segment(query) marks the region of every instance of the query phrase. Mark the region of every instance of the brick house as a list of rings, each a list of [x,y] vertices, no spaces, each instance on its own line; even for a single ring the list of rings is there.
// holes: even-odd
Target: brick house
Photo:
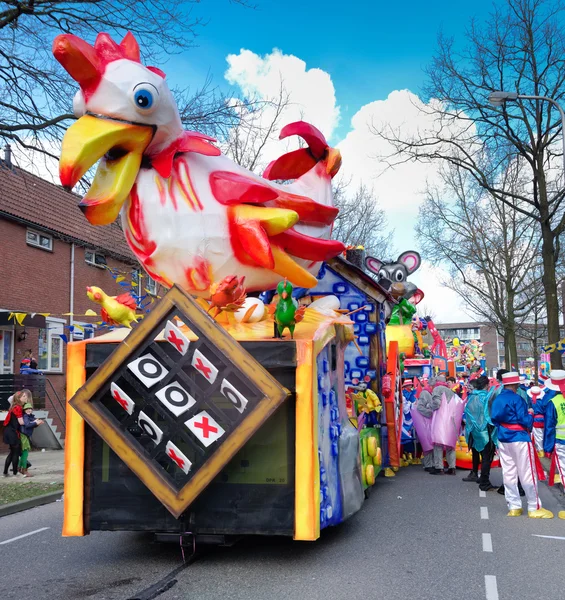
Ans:
[[[128,289],[120,286],[104,266],[117,269],[129,280],[138,276],[139,265],[128,247],[121,229],[117,222],[109,226],[97,227],[90,225],[77,206],[80,197],[41,178],[12,165],[8,150],[4,161],[0,161],[0,312],[0,374],[19,373],[20,362],[26,349],[31,349],[38,362],[38,369],[44,371],[49,382],[61,400],[65,400],[65,375],[66,345],[60,335],[65,334],[69,340],[97,335],[95,322],[101,318],[81,316],[90,308],[100,313],[99,307],[86,298],[87,285],[97,285],[110,295],[117,295]],[[154,281],[144,275],[143,286],[156,295],[161,293]],[[21,325],[9,318],[11,312],[28,313]],[[59,426],[56,412],[47,398],[45,407]],[[80,325],[71,333],[68,326]],[[50,313],[45,316],[31,313]]]

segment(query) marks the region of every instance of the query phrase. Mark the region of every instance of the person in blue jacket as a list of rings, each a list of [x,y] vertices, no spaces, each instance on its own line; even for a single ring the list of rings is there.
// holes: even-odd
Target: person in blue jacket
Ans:
[[[537,475],[535,468],[535,451],[531,438],[531,431],[533,423],[533,409],[528,409],[526,403],[517,393],[520,384],[519,373],[511,372],[502,375],[502,383],[504,388],[493,401],[491,411],[491,420],[497,428],[498,444],[498,452],[503,473],[503,480],[507,504],[509,509],[508,516],[515,517],[522,515],[522,503],[518,489],[518,479],[520,479],[527,500],[528,514],[529,518],[553,518],[553,512],[543,508],[539,497]]]
[[[546,383],[547,393],[554,392],[546,405],[545,414],[544,443],[544,449],[548,454],[555,453],[552,458],[555,462],[560,476],[562,485],[565,487],[565,382],[565,370],[555,370],[550,372],[550,378]],[[561,511],[557,514],[560,519],[565,519],[565,511]]]

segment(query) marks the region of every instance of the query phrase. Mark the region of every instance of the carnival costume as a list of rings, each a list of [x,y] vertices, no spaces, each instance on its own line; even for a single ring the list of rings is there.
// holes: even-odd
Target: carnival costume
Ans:
[[[556,467],[558,471],[563,485],[565,481],[565,371],[561,370],[555,370],[550,373],[550,379],[545,383],[548,390],[547,395],[553,392],[546,406],[545,415],[544,448],[545,452],[552,454],[552,462],[549,485],[553,485],[554,481],[553,475]],[[558,515],[560,519],[565,519],[565,511],[560,511]]]
[[[543,456],[545,414],[548,403],[558,393],[554,390],[543,390],[537,386],[533,386],[528,392],[528,395],[531,399],[531,405],[534,411],[534,419],[532,432],[534,444],[539,456]]]
[[[503,479],[506,499],[509,510],[508,516],[520,516],[522,512],[522,504],[518,489],[519,478],[527,498],[528,516],[532,518],[553,518],[553,514],[542,507],[538,491],[538,481],[535,469],[535,451],[530,435],[533,423],[533,416],[528,413],[527,407],[522,398],[512,390],[505,388],[493,401],[491,413],[491,420],[497,426],[498,442],[498,452],[503,472]],[[503,386],[519,384],[519,373],[512,372],[502,375]]]
[[[438,474],[443,473],[443,459],[444,449],[449,473],[455,475],[456,459],[456,453],[455,448],[459,435],[464,407],[462,399],[446,385],[445,377],[440,376],[433,381],[432,402],[434,409],[431,431],[434,445],[433,457],[434,463],[434,470],[431,474]]]
[[[496,429],[491,420],[489,413],[489,400],[493,391],[484,390],[473,390],[470,395],[464,411],[466,423],[465,430],[465,435],[468,446],[473,449],[473,471],[474,477],[470,476],[464,481],[478,481],[481,490],[487,491],[493,487],[490,482],[490,470],[497,442]],[[477,476],[478,471],[479,453],[482,459],[480,480]]]
[[[425,470],[429,472],[433,471],[433,445],[431,433],[432,416],[437,407],[434,408],[434,400],[431,393],[427,390],[423,390],[411,409],[411,414],[413,422],[423,454],[422,459],[422,463]]]

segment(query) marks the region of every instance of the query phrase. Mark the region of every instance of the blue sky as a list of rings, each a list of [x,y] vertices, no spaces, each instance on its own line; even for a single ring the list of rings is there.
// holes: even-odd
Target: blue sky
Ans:
[[[178,81],[180,72],[186,72],[186,82],[197,86],[210,71],[218,85],[226,85],[222,76],[227,68],[226,56],[245,48],[263,56],[278,47],[284,54],[293,54],[306,61],[308,68],[320,68],[330,74],[336,89],[337,103],[341,108],[341,122],[335,133],[339,139],[346,133],[350,119],[360,107],[372,101],[386,98],[391,90],[407,88],[417,93],[421,90],[425,76],[423,70],[433,56],[438,30],[461,39],[471,18],[487,19],[492,7],[492,0],[477,0],[470,2],[439,0],[429,4],[408,0],[402,2],[355,0],[351,2],[328,0],[324,2],[259,0],[254,11],[223,0],[199,4],[198,14],[206,15],[209,20],[197,39],[198,47],[170,61]]]

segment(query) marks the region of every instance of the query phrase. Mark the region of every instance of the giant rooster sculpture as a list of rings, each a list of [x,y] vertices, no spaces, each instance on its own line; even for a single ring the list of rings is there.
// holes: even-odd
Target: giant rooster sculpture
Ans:
[[[301,122],[288,125],[281,132],[281,139],[293,135],[301,136],[309,146],[286,154],[271,163],[262,178],[239,166],[222,154],[210,137],[183,129],[177,107],[160,68],[142,66],[138,44],[130,32],[118,45],[108,34],[100,33],[93,46],[78,37],[68,34],[57,36],[53,48],[54,56],[81,87],[74,100],[74,111],[78,119],[69,129],[64,137],[60,162],[60,178],[64,187],[73,188],[91,167],[100,160],[92,185],[80,205],[90,224],[103,225],[114,222],[119,214],[128,244],[149,275],[167,287],[175,283],[197,296],[209,297],[211,285],[233,275],[244,276],[248,291],[273,289],[283,277],[299,287],[314,287],[321,262],[343,251],[344,245],[328,238],[338,210],[333,206],[331,180],[340,167],[341,158],[338,150],[330,148],[323,136],[314,126]],[[271,180],[295,180],[285,186]]]

